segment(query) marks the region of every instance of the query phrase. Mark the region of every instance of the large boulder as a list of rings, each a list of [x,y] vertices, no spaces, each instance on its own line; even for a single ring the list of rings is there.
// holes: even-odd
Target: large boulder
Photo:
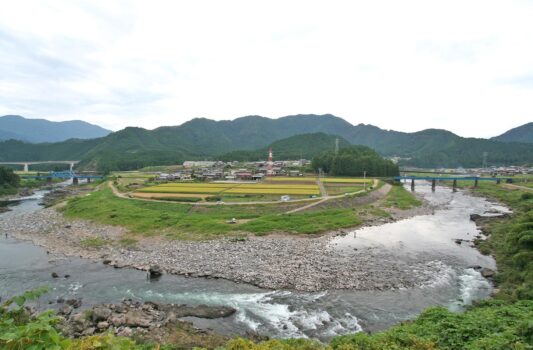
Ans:
[[[149,328],[152,323],[152,317],[139,310],[129,310],[125,315],[125,324],[130,327],[138,327]]]

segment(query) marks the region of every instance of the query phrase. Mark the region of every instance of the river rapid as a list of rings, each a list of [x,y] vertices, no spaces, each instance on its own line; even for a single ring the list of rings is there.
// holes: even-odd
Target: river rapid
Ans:
[[[450,188],[440,187],[433,193],[429,184],[417,184],[416,193],[437,208],[433,215],[423,215],[379,226],[365,227],[331,239],[329,245],[343,253],[363,249],[408,266],[412,262],[422,262],[435,271],[429,282],[415,288],[371,291],[333,290],[312,293],[281,290],[268,290],[220,279],[190,278],[166,274],[156,281],[147,280],[145,272],[129,268],[119,269],[79,258],[50,256],[43,248],[24,241],[18,241],[9,237],[9,232],[0,232],[0,295],[2,299],[39,286],[48,285],[51,291],[36,305],[41,308],[57,308],[56,298],[82,298],[85,307],[104,302],[118,302],[125,298],[194,305],[202,304],[230,306],[239,310],[232,316],[224,319],[212,320],[189,318],[196,326],[232,335],[244,334],[247,330],[274,337],[307,337],[327,340],[336,335],[360,331],[377,331],[414,317],[428,306],[441,305],[457,312],[477,299],[487,298],[491,292],[491,284],[472,267],[477,266],[495,269],[495,262],[491,257],[483,256],[467,242],[456,244],[455,239],[471,240],[480,233],[473,222],[469,220],[470,214],[483,214],[489,212],[508,212],[508,209],[461,191],[453,193]],[[37,191],[35,195],[11,206],[12,211],[0,215],[0,221],[25,213],[40,210],[39,202],[45,192]],[[61,278],[51,279],[51,272],[57,272]]]

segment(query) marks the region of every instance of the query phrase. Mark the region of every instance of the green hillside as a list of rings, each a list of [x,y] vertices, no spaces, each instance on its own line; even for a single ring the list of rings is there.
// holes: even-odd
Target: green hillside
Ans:
[[[252,151],[235,151],[227,153],[218,158],[224,161],[250,161],[265,160],[268,154],[268,149],[272,148],[276,160],[285,160],[310,159],[323,152],[329,150],[334,150],[337,138],[339,143],[339,148],[349,147],[350,143],[343,138],[338,136],[321,133],[312,133],[297,135],[282,139],[274,142],[265,147]]]
[[[504,142],[514,142],[533,143],[533,122],[531,122],[512,129],[496,137],[491,139]]]
[[[399,164],[429,167],[472,167],[481,166],[484,151],[488,153],[488,165],[502,165],[532,163],[533,159],[533,145],[526,143],[509,143],[485,139],[463,138],[444,130],[430,129],[414,133],[407,133],[384,130],[374,126],[361,124],[355,126],[340,118],[330,115],[298,115],[275,119],[253,116],[239,118],[232,121],[215,121],[207,119],[194,119],[180,126],[162,127],[152,130],[137,128],[127,128],[98,139],[84,140],[69,140],[57,143],[33,144],[14,141],[0,142],[0,161],[81,159],[80,168],[101,170],[128,170],[153,165],[176,164],[188,159],[215,159],[238,160],[263,159],[269,144],[275,148],[276,159],[295,158],[312,158],[318,150],[333,146],[332,138],[337,135],[350,144],[368,146],[382,155],[403,157]],[[283,140],[296,135],[302,135],[298,138]],[[302,134],[315,134],[309,137]]]

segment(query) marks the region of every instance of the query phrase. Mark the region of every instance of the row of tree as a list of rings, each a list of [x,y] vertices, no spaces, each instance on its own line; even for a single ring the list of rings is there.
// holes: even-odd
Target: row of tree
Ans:
[[[337,176],[363,176],[365,172],[367,176],[383,177],[386,176],[395,176],[399,175],[399,170],[398,165],[389,160],[385,159],[372,149],[364,146],[351,146],[349,147],[340,149],[338,152],[330,151],[325,152],[313,158],[312,162],[312,166],[315,171],[322,171],[330,175]]]

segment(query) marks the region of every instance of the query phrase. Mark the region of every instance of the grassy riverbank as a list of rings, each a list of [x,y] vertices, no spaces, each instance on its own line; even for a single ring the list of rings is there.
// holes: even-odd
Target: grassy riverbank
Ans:
[[[422,205],[422,201],[418,200],[413,194],[409,192],[400,184],[394,185],[384,201],[384,207],[393,207],[404,210],[413,208],[418,207]]]
[[[134,233],[145,235],[163,234],[171,238],[188,239],[199,239],[214,238],[219,236],[241,234],[245,232],[257,234],[265,234],[271,232],[281,232],[299,234],[311,234],[340,228],[357,226],[362,222],[356,212],[350,209],[328,209],[315,212],[309,212],[289,214],[283,213],[302,205],[300,204],[283,203],[272,205],[225,205],[195,206],[188,204],[154,202],[119,198],[113,195],[110,189],[104,188],[85,196],[72,199],[64,209],[64,214],[68,217],[86,219],[101,223],[126,227]],[[232,218],[236,218],[236,223],[229,223]]]

